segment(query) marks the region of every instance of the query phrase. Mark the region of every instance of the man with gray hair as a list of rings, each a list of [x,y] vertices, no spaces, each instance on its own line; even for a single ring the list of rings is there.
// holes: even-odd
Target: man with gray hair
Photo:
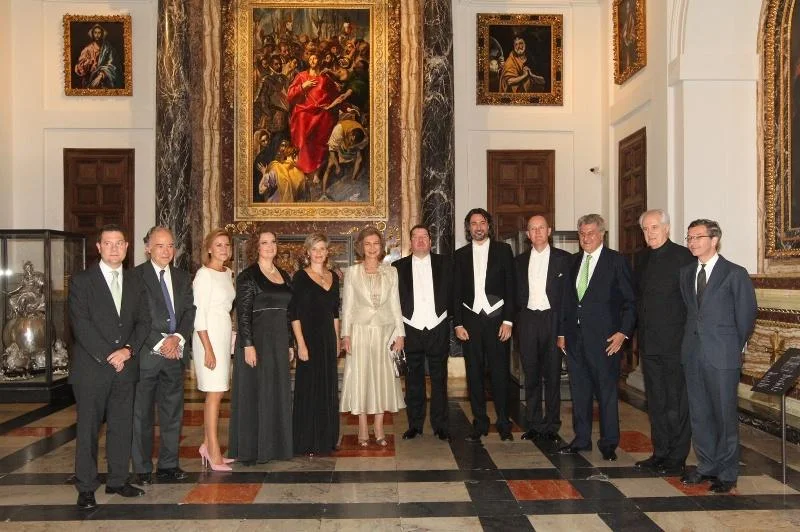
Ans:
[[[689,223],[686,239],[689,250],[697,259],[680,270],[680,289],[688,312],[682,344],[682,362],[686,378],[694,448],[698,460],[697,467],[686,472],[681,479],[682,483],[692,485],[711,480],[710,492],[727,493],[737,485],[739,459],[739,444],[737,402],[743,350],[754,327],[757,310],[755,291],[747,271],[718,254],[722,233],[717,221],[699,219]]]
[[[641,214],[639,221],[647,247],[636,254],[634,261],[634,284],[636,296],[638,325],[637,330],[639,352],[644,376],[648,415],[650,420],[653,455],[636,463],[635,468],[654,471],[660,474],[678,475],[682,473],[691,442],[687,392],[680,356],[686,312],[680,290],[680,269],[694,260],[688,249],[671,241],[669,237],[670,222],[668,214],[663,209],[652,209]]]
[[[618,388],[622,344],[633,334],[636,318],[635,299],[629,264],[621,254],[604,246],[605,222],[599,214],[587,214],[578,220],[578,233],[581,251],[575,254],[567,281],[562,304],[562,318],[557,345],[566,350],[573,406],[573,420],[574,440],[559,449],[559,454],[573,454],[591,449],[593,398],[597,397],[600,414],[600,438],[597,443],[604,460],[617,461],[615,450],[619,443]]]
[[[171,265],[175,252],[173,232],[165,226],[153,226],[144,238],[145,250],[150,260],[134,268],[147,292],[151,319],[148,335],[138,355],[140,376],[135,395],[133,422],[133,450],[132,455],[136,484],[145,485],[152,484],[154,427],[154,411],[157,404],[160,440],[156,477],[161,480],[184,480],[187,474],[179,467],[179,445],[184,403],[184,368],[187,361],[183,353],[185,341],[192,333],[196,308],[194,304],[191,280],[187,273]]]

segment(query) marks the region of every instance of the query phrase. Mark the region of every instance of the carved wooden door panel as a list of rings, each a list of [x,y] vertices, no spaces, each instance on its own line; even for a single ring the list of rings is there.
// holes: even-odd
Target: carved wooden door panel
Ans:
[[[492,215],[494,219],[496,238],[503,239],[517,235],[520,230],[525,230],[527,226],[527,219],[534,214],[544,215],[552,227],[554,223],[554,214],[555,150],[488,150],[487,155],[487,209]]]
[[[618,251],[627,257],[632,265],[635,253],[646,246],[638,220],[641,213],[647,209],[647,167],[646,130],[643,128],[619,142],[619,188],[618,193],[619,247]]]
[[[95,245],[97,232],[104,224],[117,224],[124,228],[129,244],[125,266],[133,263],[136,235],[132,234],[134,227],[134,149],[64,149],[64,230],[84,234],[87,238],[86,261],[87,266],[99,261],[99,255]]]

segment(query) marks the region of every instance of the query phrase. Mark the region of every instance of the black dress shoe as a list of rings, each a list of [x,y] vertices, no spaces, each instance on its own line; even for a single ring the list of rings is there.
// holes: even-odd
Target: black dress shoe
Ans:
[[[481,443],[481,437],[487,435],[489,431],[482,431],[477,429],[473,429],[469,435],[464,440],[470,443]]]
[[[713,481],[709,489],[709,492],[720,494],[729,493],[732,489],[736,487],[736,481],[723,481],[718,479]]]
[[[591,445],[583,447],[576,446],[571,443],[561,447],[557,450],[557,454],[566,455],[572,455],[577,454],[582,451],[591,451]]]
[[[405,431],[402,436],[402,439],[406,440],[410,439],[414,439],[417,435],[422,435],[422,431],[419,429],[412,427]]]
[[[502,430],[499,430],[499,434],[501,439],[501,441],[513,441],[514,438],[510,429],[506,429]]]
[[[152,473],[138,473],[133,475],[132,484],[139,485],[151,485],[153,482],[153,477]]]
[[[614,449],[611,450],[601,450],[601,453],[604,460],[612,462],[617,461],[617,456]]]
[[[701,483],[707,481],[716,481],[718,477],[711,475],[706,475],[699,473],[696,469],[692,469],[683,473],[681,479],[681,483],[685,485],[693,485]]]
[[[97,505],[94,492],[80,492],[77,501],[77,505],[80,510],[89,510],[93,509],[97,507]]]
[[[557,433],[553,432],[546,432],[539,435],[539,440],[545,442],[556,443],[561,441]]]
[[[533,429],[529,429],[522,434],[521,437],[522,440],[537,440],[543,435],[537,431]]]
[[[655,456],[651,456],[648,458],[643,460],[637,461],[634,465],[635,468],[640,470],[647,469],[656,469],[663,464],[663,459]]]
[[[187,478],[187,473],[178,467],[172,468],[158,469],[156,475],[159,480],[183,480]]]
[[[684,471],[684,464],[671,464],[664,462],[653,469],[657,474],[663,476],[673,476],[682,475]]]
[[[448,431],[446,430],[435,430],[434,432],[434,436],[437,436],[440,440],[447,441],[451,441],[451,437]]]
[[[142,496],[146,493],[140,489],[135,487],[128,483],[127,483],[122,486],[116,487],[108,486],[107,484],[105,491],[108,494],[115,494],[119,495],[123,497],[135,497]]]

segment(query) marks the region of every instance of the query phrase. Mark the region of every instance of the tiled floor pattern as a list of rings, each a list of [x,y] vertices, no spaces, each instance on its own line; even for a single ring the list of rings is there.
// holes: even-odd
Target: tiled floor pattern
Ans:
[[[197,448],[202,441],[202,398],[188,384],[181,452],[182,467],[190,473],[187,481],[149,485],[143,498],[126,499],[97,490],[98,509],[82,513],[75,508],[76,493],[69,481],[73,467],[75,408],[61,405],[0,405],[0,530],[126,530],[193,531],[197,530],[268,531],[396,530],[401,531],[449,530],[463,532],[475,530],[767,530],[800,528],[800,472],[793,461],[786,487],[781,482],[781,465],[758,451],[765,445],[764,435],[743,430],[742,469],[737,488],[728,496],[709,495],[706,486],[684,487],[675,476],[662,478],[634,470],[633,463],[652,451],[646,414],[621,402],[622,439],[616,463],[604,462],[596,449],[577,456],[556,456],[548,445],[519,440],[521,429],[515,426],[515,441],[503,443],[493,430],[480,446],[466,443],[463,438],[469,431],[470,405],[454,400],[450,405],[452,443],[435,439],[426,425],[424,437],[404,442],[400,437],[406,426],[405,412],[385,417],[389,446],[361,449],[356,442],[357,418],[343,416],[341,448],[332,456],[294,459],[246,467],[237,464],[231,473],[202,472]],[[563,411],[564,426],[560,434],[567,442],[571,437],[568,402]],[[221,432],[226,432],[230,413],[227,402],[222,406]],[[105,472],[103,444],[101,437],[100,470]]]

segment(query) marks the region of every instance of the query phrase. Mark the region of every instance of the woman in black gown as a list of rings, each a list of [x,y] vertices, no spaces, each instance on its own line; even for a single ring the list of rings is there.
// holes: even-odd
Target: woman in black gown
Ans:
[[[339,349],[339,277],[328,266],[328,239],[324,234],[314,233],[307,237],[304,244],[307,266],[294,275],[294,297],[290,306],[290,318],[298,348],[295,378],[293,419],[294,435],[294,450],[296,454],[329,454],[336,448],[339,434],[338,384],[337,360]]]
[[[257,261],[242,272],[237,278],[236,303],[238,325],[237,346],[235,352],[233,382],[231,392],[231,415],[229,431],[229,455],[247,465],[292,457],[292,429],[289,336],[287,310],[292,298],[292,285],[288,274],[273,263],[277,253],[277,238],[274,232],[262,230],[250,244],[251,248],[257,246]]]

